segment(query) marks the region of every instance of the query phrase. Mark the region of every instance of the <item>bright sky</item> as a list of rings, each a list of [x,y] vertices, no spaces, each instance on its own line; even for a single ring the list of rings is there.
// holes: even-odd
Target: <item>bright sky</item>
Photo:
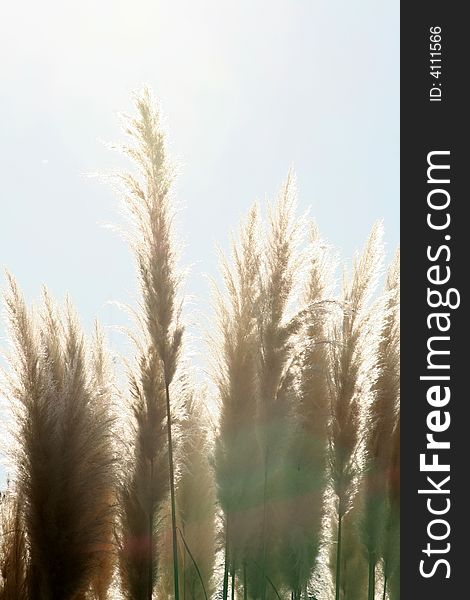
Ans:
[[[96,314],[106,326],[122,324],[125,319],[107,300],[132,301],[135,277],[128,249],[119,237],[99,224],[119,221],[116,201],[106,188],[83,174],[115,167],[120,159],[101,143],[121,140],[117,112],[130,110],[130,91],[149,83],[162,104],[169,127],[173,153],[182,165],[177,194],[184,205],[180,228],[186,244],[185,263],[193,265],[186,290],[196,297],[197,308],[208,313],[209,287],[204,275],[216,273],[216,244],[226,245],[229,233],[254,199],[274,196],[291,164],[297,172],[300,210],[310,208],[324,236],[348,258],[363,242],[376,218],[384,218],[389,251],[398,244],[399,197],[399,1],[355,0],[139,0],[19,1],[2,4],[0,23],[0,264],[14,273],[29,299],[37,297],[44,281],[59,299],[69,292],[87,329]],[[120,334],[110,333],[111,343],[119,349],[123,343]]]

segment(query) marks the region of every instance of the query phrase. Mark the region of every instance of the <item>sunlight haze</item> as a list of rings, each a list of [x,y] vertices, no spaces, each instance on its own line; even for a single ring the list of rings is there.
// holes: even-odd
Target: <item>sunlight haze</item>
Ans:
[[[199,1],[183,0],[110,0],[70,2],[4,2],[0,27],[0,127],[1,201],[0,224],[0,266],[13,272],[29,301],[38,297],[44,282],[58,299],[69,293],[88,331],[96,315],[107,328],[112,350],[125,353],[128,342],[114,328],[127,324],[126,316],[108,301],[135,302],[136,288],[132,257],[123,239],[102,225],[122,223],[118,201],[107,187],[87,174],[110,170],[127,163],[106,144],[122,141],[118,113],[132,111],[131,92],[149,84],[161,105],[169,131],[171,152],[180,172],[175,191],[182,205],[179,229],[185,247],[181,264],[191,267],[186,287],[196,319],[210,315],[210,293],[207,276],[217,276],[217,244],[226,249],[230,233],[255,199],[273,198],[291,166],[296,170],[300,213],[309,209],[323,236],[348,258],[362,246],[374,221],[384,218],[388,256],[398,244],[399,196],[399,4],[366,0],[352,3],[344,0]],[[0,337],[6,336],[2,321]]]

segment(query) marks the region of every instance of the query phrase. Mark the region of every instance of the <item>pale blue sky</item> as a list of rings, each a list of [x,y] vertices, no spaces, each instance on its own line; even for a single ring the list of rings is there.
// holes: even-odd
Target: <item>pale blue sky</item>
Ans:
[[[186,244],[185,263],[194,263],[186,289],[197,298],[197,307],[207,312],[209,292],[204,274],[216,273],[215,243],[225,245],[230,231],[254,199],[274,195],[292,164],[297,172],[300,210],[309,207],[324,236],[348,258],[363,242],[374,220],[384,218],[389,251],[398,244],[399,196],[399,1],[355,0],[138,0],[22,1],[3,3],[0,27],[0,264],[12,270],[29,299],[37,296],[44,281],[58,298],[69,292],[87,328],[96,314],[105,325],[124,323],[124,318],[107,300],[130,301],[135,279],[128,249],[115,234],[100,227],[100,223],[119,222],[116,200],[106,188],[82,174],[114,167],[119,159],[100,142],[121,140],[116,113],[130,109],[130,92],[144,83],[150,84],[166,112],[173,153],[182,165],[177,190],[184,207],[180,228]],[[123,342],[113,332],[111,342],[119,348]]]

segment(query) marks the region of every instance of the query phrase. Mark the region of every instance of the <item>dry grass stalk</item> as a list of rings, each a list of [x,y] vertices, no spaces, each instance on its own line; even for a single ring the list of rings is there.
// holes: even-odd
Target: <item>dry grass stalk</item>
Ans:
[[[201,404],[199,399],[190,395],[186,402],[184,419],[181,425],[181,476],[178,483],[177,496],[178,512],[180,516],[181,532],[185,549],[184,556],[184,567],[182,576],[184,595],[188,600],[202,600],[210,598],[213,592],[212,579],[215,557],[215,492],[213,472],[209,461],[210,451],[208,432],[205,428],[207,421],[205,414],[206,410]]]
[[[159,113],[147,89],[136,100],[137,115],[126,120],[126,131],[130,141],[123,149],[138,170],[139,178],[127,172],[118,177],[124,187],[124,196],[134,227],[131,243],[136,259],[142,297],[141,313],[139,317],[148,346],[141,358],[141,385],[151,384],[154,388],[152,393],[159,395],[163,392],[166,408],[167,442],[171,509],[175,599],[179,600],[178,551],[176,517],[174,460],[173,453],[170,390],[176,371],[181,350],[183,330],[181,322],[181,308],[178,297],[181,280],[181,275],[177,268],[176,244],[173,229],[174,215],[174,203],[170,193],[173,176],[167,157],[166,144]],[[148,573],[149,586],[147,598],[151,597],[154,576]],[[160,445],[159,428],[154,432]],[[156,468],[151,462],[150,469]]]
[[[99,564],[91,582],[89,595],[91,600],[106,600],[109,596],[117,564],[116,544],[114,543],[117,511],[113,511],[113,518],[109,520],[106,535],[101,545],[101,551],[98,556]],[[112,407],[113,395],[113,376],[108,353],[105,343],[104,333],[96,322],[92,350],[92,366],[97,392],[106,406]],[[113,489],[109,489],[107,503],[111,506],[116,507],[118,502],[117,482]]]
[[[370,395],[376,379],[376,354],[379,337],[377,331],[376,314],[373,319],[368,311],[368,304],[374,291],[381,268],[383,254],[382,241],[382,225],[377,223],[372,231],[361,256],[355,260],[351,281],[345,284],[343,299],[344,313],[339,323],[334,325],[332,335],[332,363],[330,376],[331,420],[330,449],[330,465],[333,491],[337,499],[337,535],[336,587],[335,598],[339,600],[341,585],[341,540],[343,518],[351,508],[357,491],[361,465],[363,445],[361,437],[363,414],[370,401]]]
[[[259,449],[254,427],[259,393],[258,376],[258,344],[256,319],[259,308],[260,287],[259,283],[260,269],[259,228],[257,210],[254,206],[250,211],[246,223],[241,229],[238,243],[232,243],[232,267],[223,262],[223,272],[227,299],[221,294],[217,294],[217,306],[219,333],[215,360],[214,375],[218,390],[220,403],[219,428],[215,450],[216,481],[219,501],[224,514],[225,560],[223,584],[223,598],[227,598],[229,570],[236,570],[235,560],[243,568],[249,538],[256,530],[256,500],[253,495],[260,467]]]
[[[312,228],[310,257],[311,267],[308,277],[304,302],[306,306],[301,338],[304,349],[299,360],[300,372],[298,392],[294,409],[294,422],[287,450],[281,485],[283,490],[281,507],[278,511],[277,525],[282,531],[280,536],[279,565],[286,586],[295,599],[305,596],[309,580],[319,551],[323,512],[323,500],[326,483],[327,449],[327,431],[329,416],[328,376],[329,366],[328,341],[328,322],[330,313],[332,288],[331,282],[332,264],[325,246],[320,239],[316,228]]]
[[[156,516],[162,504],[166,500],[169,486],[166,421],[166,404],[164,383],[160,363],[153,351],[153,346],[149,345],[147,352],[142,351],[138,366],[137,375],[130,374],[133,417],[132,461],[128,466],[122,486],[120,514],[121,522],[120,574],[123,594],[129,600],[151,599],[155,584],[159,557],[156,547]]]
[[[216,503],[214,477],[210,458],[212,449],[208,437],[206,408],[201,403],[202,397],[194,391],[194,386],[186,382],[182,383],[182,394],[185,398],[179,422],[179,442],[177,448],[179,471],[176,493],[178,519],[180,588],[182,596],[188,600],[208,600],[214,593],[212,577],[215,563],[216,539],[215,507]],[[172,592],[172,579],[169,568],[162,568],[157,587],[158,597],[170,597]],[[171,565],[171,535],[168,535],[168,528],[164,528],[161,538],[165,553],[165,567]],[[163,519],[168,523],[170,515],[163,515]]]
[[[259,371],[260,391],[257,421],[263,462],[262,519],[262,528],[259,553],[255,563],[260,578],[261,592],[260,596],[263,600],[274,592],[273,588],[277,586],[278,570],[274,560],[275,553],[268,552],[268,548],[275,547],[278,543],[273,525],[276,519],[276,490],[288,438],[290,410],[295,396],[294,381],[295,377],[296,335],[300,329],[302,322],[297,314],[290,315],[303,273],[302,256],[299,252],[299,245],[302,240],[302,230],[295,216],[296,192],[293,173],[289,173],[270,216],[262,266],[260,307],[257,313],[257,322],[260,348],[259,357]]]
[[[17,428],[17,497],[0,506],[2,526],[0,600],[104,600],[114,593],[129,600],[151,600],[156,596],[206,600],[215,592],[213,583],[216,537],[215,491],[219,499],[225,560],[221,598],[267,600],[289,596],[294,600],[306,599],[315,586],[315,597],[332,598],[332,588],[327,555],[330,547],[335,549],[335,598],[363,598],[367,584],[367,562],[360,550],[359,525],[367,550],[369,569],[369,600],[379,593],[394,600],[399,594],[399,545],[398,260],[390,269],[384,301],[369,309],[382,261],[381,225],[374,227],[362,255],[355,260],[351,279],[344,284],[342,303],[330,302],[329,262],[315,230],[309,252],[300,251],[304,232],[295,216],[295,184],[290,173],[269,216],[267,229],[261,229],[256,207],[251,210],[232,249],[232,260],[223,264],[225,290],[217,296],[218,334],[214,378],[221,406],[214,447],[205,425],[206,416],[195,391],[189,388],[182,363],[181,274],[174,231],[175,205],[171,192],[174,174],[169,164],[160,114],[147,90],[136,98],[136,116],[125,120],[129,143],[122,148],[137,171],[116,176],[132,222],[130,239],[138,271],[141,299],[137,316],[139,333],[133,336],[137,358],[129,373],[131,419],[124,444],[127,453],[119,488],[115,476],[110,380],[102,337],[97,331],[91,358],[70,305],[60,312],[45,293],[41,311],[29,310],[11,276],[5,300],[13,345],[7,394],[14,406]],[[113,545],[115,505],[119,501],[118,543]],[[117,559],[121,590],[113,590]],[[214,449],[215,484],[208,457]],[[376,571],[383,584],[375,589]],[[328,530],[332,506],[335,514]]]
[[[399,397],[399,259],[398,252],[388,272],[384,293],[384,302],[385,308],[378,351],[378,376],[374,388],[373,401],[369,410],[368,435],[366,450],[366,465],[364,485],[365,503],[362,524],[362,537],[367,553],[369,568],[369,600],[375,600],[375,572],[384,542],[386,517],[388,500],[388,477],[392,455],[392,435],[395,428]]]
[[[392,454],[388,476],[388,498],[389,502],[387,519],[382,552],[384,579],[384,584],[383,599],[385,600],[387,592],[390,600],[399,600],[400,596],[400,423],[398,415],[397,422],[392,437]]]
[[[21,500],[10,492],[6,492],[1,494],[0,505],[0,600],[27,600],[26,576],[27,562],[27,549],[22,512]]]
[[[104,549],[112,542],[109,537],[113,511],[109,501],[114,487],[114,459],[111,442],[112,428],[107,402],[97,382],[85,349],[85,344],[74,314],[68,302],[63,315],[59,314],[45,292],[41,318],[29,312],[13,278],[9,276],[9,288],[5,299],[13,347],[11,357],[10,398],[16,407],[18,449],[17,460],[18,492],[24,503],[24,518],[29,557],[27,579],[28,597],[32,599],[76,599],[86,593],[99,568]]]

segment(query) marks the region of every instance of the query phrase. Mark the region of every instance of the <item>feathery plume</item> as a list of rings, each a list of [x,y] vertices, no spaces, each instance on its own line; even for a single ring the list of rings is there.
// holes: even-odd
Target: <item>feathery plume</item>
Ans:
[[[209,444],[205,410],[201,403],[202,398],[188,381],[182,383],[184,399],[182,414],[179,420],[179,442],[177,448],[179,471],[176,493],[176,500],[178,515],[178,532],[180,545],[179,560],[180,589],[182,596],[188,600],[207,600],[212,597],[213,590],[212,577],[215,560],[215,490],[213,473],[210,461],[212,449]],[[157,587],[159,597],[171,597],[171,578],[167,577],[165,572],[161,572]],[[171,563],[171,543],[167,544],[167,557]],[[164,530],[162,538],[168,543],[168,536]]]
[[[104,545],[108,544],[112,511],[109,501],[114,485],[113,454],[111,444],[111,421],[107,406],[90,370],[85,344],[69,302],[61,316],[45,292],[42,319],[29,312],[14,279],[9,275],[9,289],[5,298],[13,346],[11,358],[10,397],[16,404],[18,432],[18,492],[24,503],[24,520],[27,537],[29,558],[27,575],[28,597],[32,599],[75,599],[86,592],[99,567]]]
[[[156,516],[167,495],[169,486],[166,420],[166,406],[163,376],[159,361],[151,344],[146,351],[141,353],[137,370],[138,375],[130,373],[130,381],[134,422],[131,430],[133,434],[133,443],[132,460],[127,467],[125,477],[122,483],[120,518],[121,525],[120,568],[121,589],[127,600],[142,600],[152,598],[156,577],[158,562],[158,554],[156,550]]]
[[[334,325],[332,333],[332,364],[330,376],[330,399],[332,412],[329,456],[333,490],[337,500],[337,535],[336,586],[335,599],[339,600],[341,585],[341,548],[342,520],[352,506],[356,493],[362,458],[361,453],[363,444],[361,439],[363,414],[370,401],[370,394],[376,378],[376,352],[378,340],[377,329],[374,321],[367,309],[380,273],[383,253],[382,240],[382,225],[379,223],[374,226],[361,256],[355,260],[351,282],[345,283],[343,295],[344,312],[339,322]]]
[[[175,468],[173,452],[170,390],[177,368],[182,345],[183,328],[181,322],[181,307],[179,297],[181,275],[177,268],[177,256],[173,224],[175,215],[174,204],[171,194],[171,186],[174,175],[167,158],[166,141],[161,122],[159,110],[155,107],[149,91],[145,90],[136,99],[137,116],[126,119],[126,132],[130,140],[123,150],[137,168],[139,177],[127,172],[118,177],[124,188],[124,198],[134,226],[131,244],[136,260],[142,297],[140,320],[148,346],[146,353],[141,358],[141,381],[144,386],[150,384],[155,388],[152,393],[156,395],[163,393],[166,410],[167,442],[172,531],[175,600],[179,600],[178,556],[175,493]],[[149,587],[147,599],[151,597],[152,591]],[[153,584],[153,576],[149,574],[148,579]],[[153,433],[159,437],[158,429]]]
[[[257,420],[263,464],[262,519],[262,528],[258,560],[256,569],[261,577],[261,599],[265,600],[269,587],[276,587],[277,568],[272,562],[275,553],[268,553],[268,549],[276,545],[273,524],[275,520],[275,493],[288,438],[290,410],[295,396],[294,384],[295,374],[295,337],[301,327],[301,319],[295,314],[291,317],[289,313],[303,268],[298,248],[302,232],[299,222],[295,218],[296,191],[293,173],[290,172],[282,188],[275,206],[271,213],[264,254],[265,258],[261,275],[261,288],[260,307],[256,314],[260,348],[259,357],[259,371],[260,391]]]
[[[182,576],[184,595],[188,600],[208,600],[212,594],[212,574],[215,556],[215,492],[213,474],[209,460],[210,452],[207,432],[204,428],[204,410],[199,399],[189,394],[185,408],[185,417],[181,424],[181,440],[180,444],[181,464],[181,473],[177,490],[177,502],[181,528],[180,532],[184,547]]]
[[[319,551],[323,512],[323,498],[326,484],[327,432],[329,413],[328,378],[328,335],[327,322],[329,318],[332,286],[330,281],[332,266],[325,246],[319,238],[317,230],[313,226],[311,234],[310,270],[304,302],[306,306],[302,331],[303,350],[299,360],[300,366],[299,387],[294,410],[294,421],[288,444],[281,482],[282,494],[282,504],[278,512],[277,527],[281,527],[279,558],[279,566],[285,584],[295,600],[305,593]]]
[[[99,564],[91,583],[91,599],[96,600],[107,600],[113,580],[117,559],[115,540],[115,533],[117,512],[118,488],[117,484],[108,490],[108,506],[113,507],[112,516],[108,522],[106,534],[101,543],[101,551],[98,558]],[[105,336],[98,322],[95,322],[92,343],[92,363],[91,368],[97,393],[105,411],[111,414],[113,397],[113,375],[105,342]],[[113,453],[117,453],[114,446]]]
[[[365,496],[364,516],[362,522],[362,537],[367,553],[369,568],[369,600],[375,600],[375,571],[384,541],[386,519],[388,476],[392,454],[392,435],[395,427],[399,396],[399,253],[397,253],[388,273],[384,293],[385,308],[378,353],[378,377],[373,390],[373,398],[368,417],[368,435],[366,443],[366,465],[363,488]]]
[[[8,491],[1,494],[0,503],[0,600],[27,600],[26,577],[27,559],[26,540],[22,515],[21,500]]]
[[[399,600],[400,596],[400,422],[398,417],[397,423],[392,436],[392,454],[389,471],[388,484],[388,495],[389,501],[386,530],[384,540],[382,553],[384,577],[383,592],[383,599],[385,600],[387,591],[390,600]]]
[[[215,449],[215,472],[219,502],[224,515],[225,557],[223,585],[223,598],[227,599],[229,570],[235,572],[237,565],[246,571],[246,547],[249,539],[257,528],[256,499],[253,494],[260,471],[259,446],[256,437],[255,424],[258,394],[258,355],[259,349],[256,318],[259,307],[260,287],[259,283],[260,269],[259,229],[257,209],[254,205],[240,231],[238,243],[232,242],[232,267],[224,260],[223,271],[227,299],[220,292],[217,296],[217,308],[219,332],[215,361],[214,376],[218,390],[220,405],[219,427]]]

